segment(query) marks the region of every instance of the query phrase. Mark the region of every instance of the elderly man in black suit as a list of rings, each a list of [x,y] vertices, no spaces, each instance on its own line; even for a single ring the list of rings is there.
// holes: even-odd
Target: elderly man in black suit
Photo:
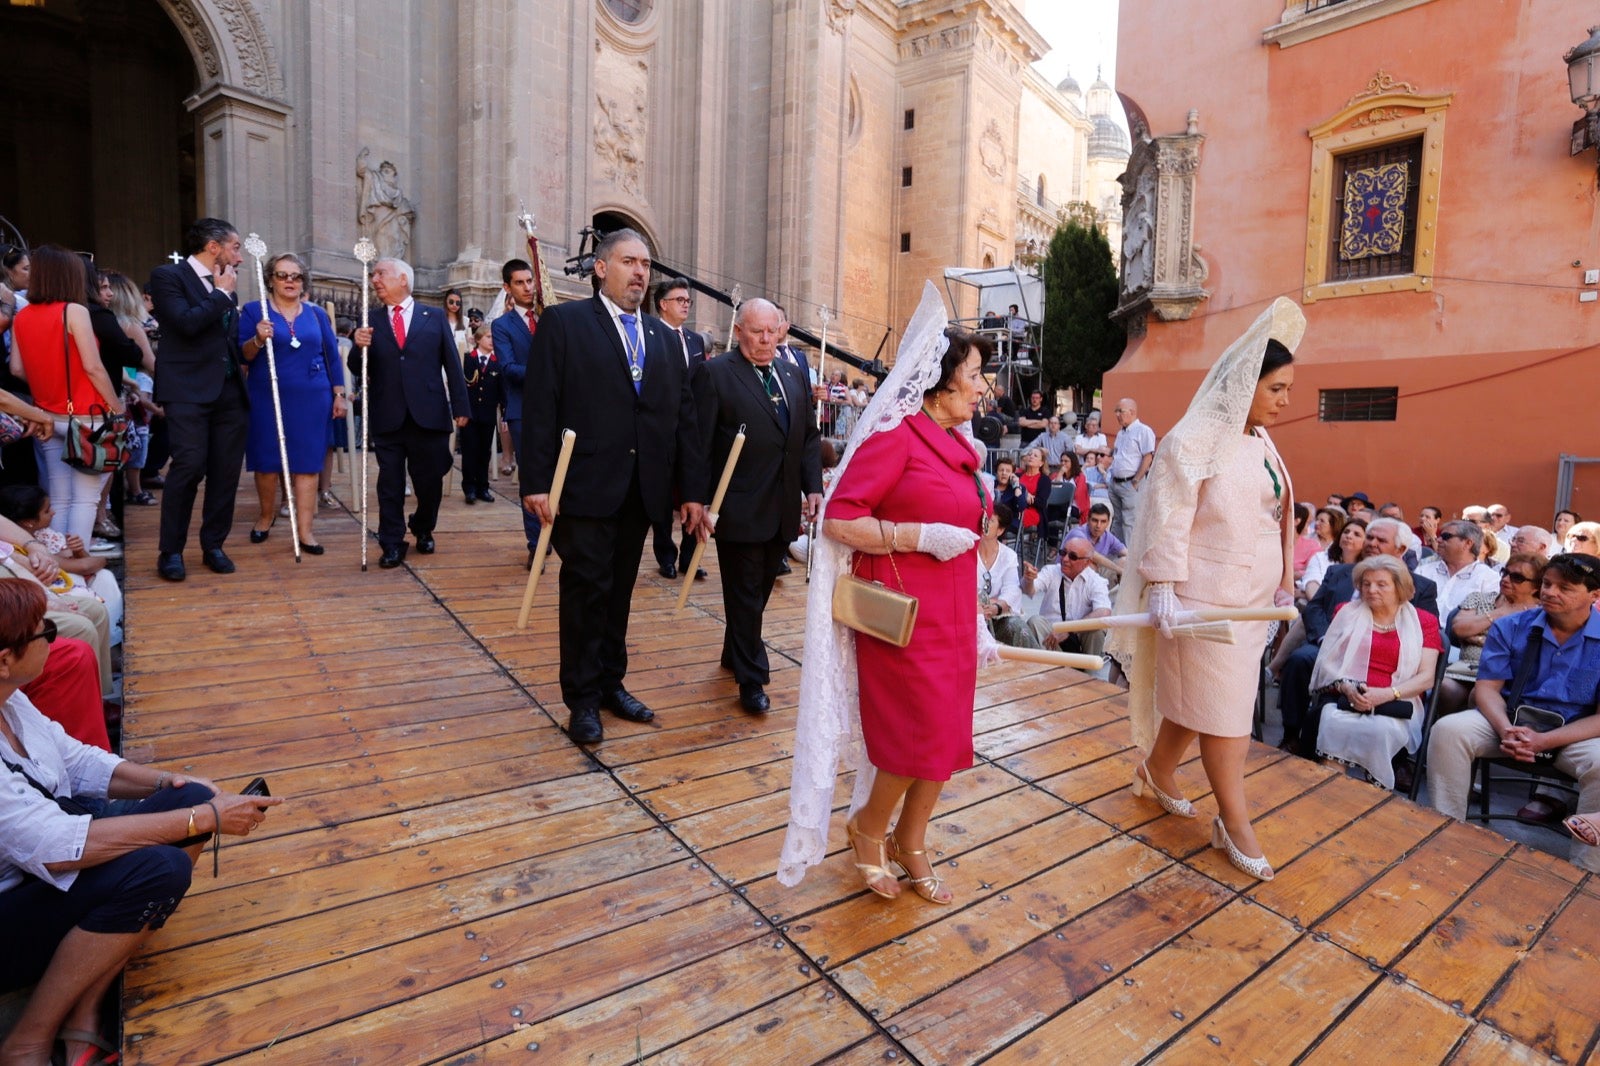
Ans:
[[[1324,637],[1339,606],[1352,601],[1356,594],[1353,578],[1353,562],[1331,566],[1303,614],[1307,641],[1287,658],[1280,674],[1279,702],[1284,726],[1284,737],[1281,746],[1312,758],[1316,758],[1315,745],[1320,718],[1320,703],[1311,699],[1309,688],[1311,674]],[[1409,528],[1395,519],[1381,518],[1369,523],[1363,556],[1389,555],[1402,559],[1416,538]],[[1414,590],[1411,603],[1417,608],[1438,616],[1438,589],[1435,582],[1412,571]]]
[[[641,313],[651,267],[650,252],[638,232],[622,228],[603,237],[596,246],[594,271],[600,287],[593,298],[549,307],[539,321],[525,375],[521,485],[525,507],[543,522],[552,521],[549,495],[564,428],[577,436],[551,536],[561,558],[559,622],[561,695],[570,712],[568,734],[577,743],[598,743],[604,736],[598,712],[602,707],[631,722],[649,722],[654,713],[622,687],[627,668],[626,639],[632,596],[647,530],[670,514],[674,498],[682,501],[680,516],[689,534],[701,536],[707,475],[686,368],[661,321]]]
[[[380,568],[398,568],[406,554],[404,500],[408,467],[417,505],[409,524],[419,553],[430,554],[436,549],[433,533],[442,496],[443,478],[452,466],[450,432],[468,421],[468,400],[462,365],[451,330],[441,310],[417,304],[412,295],[414,271],[404,260],[386,258],[375,261],[370,280],[382,306],[370,310],[368,322],[356,330],[348,363],[352,372],[359,375],[364,350],[370,361],[363,415],[370,420],[373,450],[379,465],[378,481]]]
[[[685,328],[692,304],[691,290],[687,282],[679,277],[658,282],[653,293],[653,302],[657,315],[668,329],[668,349],[681,353],[692,382],[696,370],[706,359],[703,340],[697,332]],[[687,568],[697,539],[686,532],[682,537],[680,546],[673,543],[672,517],[668,515],[666,519],[653,525],[653,549],[660,574],[670,580]],[[707,575],[703,568],[699,568],[695,578],[702,581]]]
[[[764,688],[770,681],[770,666],[762,638],[763,614],[788,546],[797,535],[802,518],[809,521],[821,504],[820,434],[813,416],[809,383],[801,370],[775,356],[782,333],[780,311],[765,299],[751,299],[740,306],[733,330],[739,347],[706,362],[692,380],[702,435],[706,441],[712,475],[719,476],[741,425],[747,437],[714,526],[726,621],[721,664],[735,673],[741,706],[752,714],[765,714],[771,707]]]
[[[187,577],[182,557],[200,481],[206,481],[206,494],[199,537],[204,564],[218,574],[233,573],[235,566],[221,548],[231,528],[250,415],[237,338],[237,266],[242,257],[239,235],[230,222],[204,217],[190,226],[185,238],[188,259],[154,269],[147,288],[162,331],[159,365],[155,377],[155,401],[164,408],[172,459],[163,492],[157,568],[161,578],[179,582]]]

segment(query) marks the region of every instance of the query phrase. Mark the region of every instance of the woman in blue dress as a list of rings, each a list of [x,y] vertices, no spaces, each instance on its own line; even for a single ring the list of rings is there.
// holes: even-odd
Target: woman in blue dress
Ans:
[[[242,355],[247,365],[251,417],[246,456],[247,468],[253,472],[261,511],[250,533],[251,544],[264,543],[277,516],[282,464],[271,390],[271,377],[265,355],[267,338],[272,340],[284,435],[299,528],[296,532],[303,552],[318,556],[324,551],[312,532],[317,506],[317,486],[328,445],[329,419],[344,417],[345,389],[336,335],[325,311],[305,298],[308,271],[302,259],[291,253],[282,253],[266,261],[268,317],[264,322],[260,300],[245,303],[240,310],[239,335]]]

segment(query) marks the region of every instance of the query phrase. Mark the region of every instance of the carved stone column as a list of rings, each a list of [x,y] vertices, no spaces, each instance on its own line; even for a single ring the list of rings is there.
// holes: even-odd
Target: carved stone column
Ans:
[[[1143,129],[1120,181],[1124,189],[1120,303],[1113,316],[1126,320],[1131,333],[1143,332],[1145,317],[1152,311],[1163,321],[1186,320],[1210,293],[1203,286],[1208,270],[1194,243],[1194,208],[1195,182],[1204,135],[1198,132],[1198,114],[1191,111],[1186,132],[1152,137]]]

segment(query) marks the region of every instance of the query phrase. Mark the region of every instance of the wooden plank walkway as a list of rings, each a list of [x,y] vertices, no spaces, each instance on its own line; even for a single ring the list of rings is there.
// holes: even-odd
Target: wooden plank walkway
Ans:
[[[240,573],[219,579],[191,560],[190,580],[170,586],[153,577],[155,509],[129,509],[126,754],[207,773],[237,788],[258,772],[289,800],[258,835],[224,844],[220,881],[202,863],[191,895],[126,976],[125,1053],[131,1063],[266,1061],[289,1063],[1103,1063],[1213,1061],[1579,1062],[1593,1057],[1600,1021],[1600,882],[1566,863],[1260,745],[1252,750],[1250,791],[1260,837],[1280,874],[1270,885],[1250,882],[1205,845],[1210,805],[1197,762],[1182,775],[1203,819],[1165,817],[1126,789],[1135,760],[1116,689],[1073,673],[1010,663],[979,676],[976,766],[952,780],[929,836],[958,899],[952,908],[867,895],[843,851],[842,808],[832,838],[839,852],[792,891],[772,877],[783,827],[804,612],[804,578],[784,579],[768,613],[775,711],[763,720],[742,714],[730,675],[718,669],[721,604],[714,570],[682,616],[649,562],[636,590],[630,688],[659,712],[650,726],[606,718],[607,741],[590,756],[566,741],[556,681],[555,562],[527,634],[513,629],[523,577],[520,530],[510,502],[470,507],[447,497],[434,557],[412,556],[401,570],[358,572],[356,524],[344,512],[318,520],[328,555],[293,564],[284,520],[262,547],[245,543],[253,504],[242,504],[231,551]]]

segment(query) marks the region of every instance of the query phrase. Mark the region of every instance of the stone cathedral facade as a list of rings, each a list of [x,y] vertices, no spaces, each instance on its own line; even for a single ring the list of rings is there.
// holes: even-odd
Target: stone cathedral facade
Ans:
[[[979,0],[15,0],[0,11],[0,36],[17,91],[0,126],[0,213],[35,243],[52,240],[94,250],[102,262],[141,278],[175,246],[188,219],[214,213],[308,259],[320,291],[349,291],[359,270],[351,249],[361,234],[414,263],[422,293],[455,286],[488,310],[502,259],[522,252],[518,205],[532,213],[558,291],[586,295],[588,285],[559,271],[585,226],[635,225],[662,261],[719,287],[779,298],[797,323],[815,329],[821,306],[832,310],[834,337],[867,356],[889,352],[925,281],[948,265],[1004,265],[1042,246],[1062,205],[1083,200],[1116,214],[1115,179],[1127,157],[1107,86],[1048,85],[1030,66],[1048,49],[1018,2]],[[700,299],[695,324],[723,335],[727,310]]]

